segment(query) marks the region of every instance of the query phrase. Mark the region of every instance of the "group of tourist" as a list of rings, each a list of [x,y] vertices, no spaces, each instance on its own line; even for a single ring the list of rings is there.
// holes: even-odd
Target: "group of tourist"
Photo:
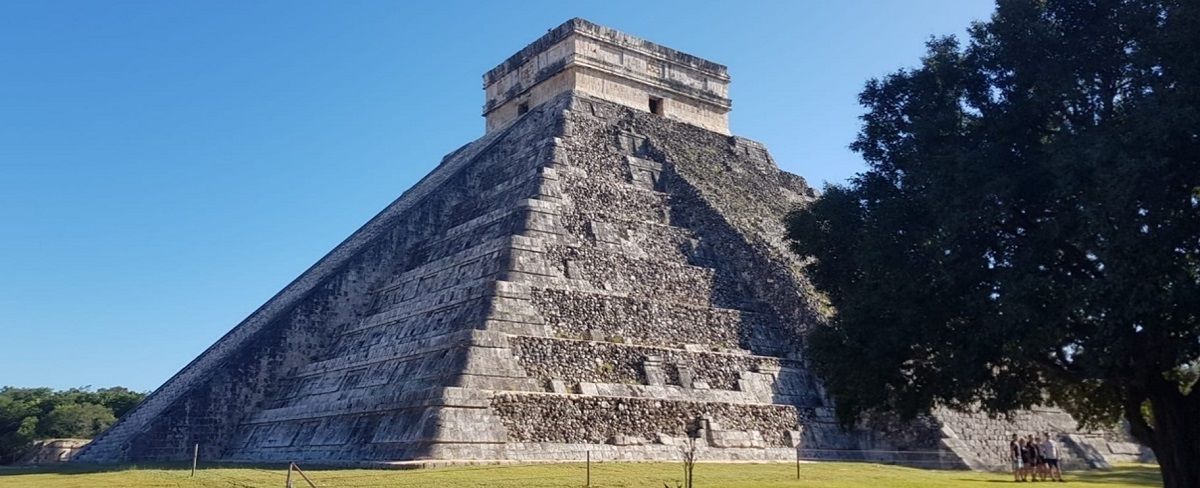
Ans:
[[[1008,450],[1013,469],[1014,481],[1022,482],[1029,481],[1063,481],[1059,458],[1059,449],[1049,432],[1044,432],[1043,436],[1031,435],[1027,437],[1022,437],[1014,433]]]

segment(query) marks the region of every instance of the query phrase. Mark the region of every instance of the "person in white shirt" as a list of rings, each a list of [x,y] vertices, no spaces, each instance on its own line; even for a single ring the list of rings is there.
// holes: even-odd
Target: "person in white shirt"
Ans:
[[[1048,475],[1061,482],[1063,482],[1061,468],[1059,462],[1059,452],[1057,444],[1053,439],[1049,432],[1045,432],[1041,447],[1041,452],[1046,464],[1046,468],[1045,475]]]

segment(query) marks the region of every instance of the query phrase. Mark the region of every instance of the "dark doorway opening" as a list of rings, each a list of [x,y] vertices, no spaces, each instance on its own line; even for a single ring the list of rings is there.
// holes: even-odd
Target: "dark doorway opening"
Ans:
[[[649,97],[649,111],[654,114],[659,115],[663,115],[663,99],[656,97]]]

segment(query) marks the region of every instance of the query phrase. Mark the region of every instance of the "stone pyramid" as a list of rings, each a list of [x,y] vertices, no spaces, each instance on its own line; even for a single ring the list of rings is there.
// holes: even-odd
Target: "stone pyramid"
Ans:
[[[728,134],[729,80],[726,67],[575,18],[557,27],[485,75],[487,133],[445,157],[436,169],[214,344],[85,449],[76,460],[91,462],[188,460],[196,443],[205,459],[260,462],[301,461],[329,464],[379,464],[418,460],[515,460],[596,459],[677,459],[679,442],[694,435],[705,459],[793,460],[799,445],[809,457],[880,459],[954,466],[976,463],[991,445],[974,441],[976,421],[958,415],[956,431],[940,419],[843,431],[836,426],[818,383],[799,354],[805,329],[820,319],[822,309],[782,236],[786,212],[816,197],[801,177],[780,171],[761,144]],[[1006,427],[989,424],[980,436],[1003,439]],[[935,453],[934,458],[905,457],[905,452]]]

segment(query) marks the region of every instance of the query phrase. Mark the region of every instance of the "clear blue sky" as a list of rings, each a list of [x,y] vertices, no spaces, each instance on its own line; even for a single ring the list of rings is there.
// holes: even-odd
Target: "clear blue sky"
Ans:
[[[929,35],[962,34],[970,22],[989,16],[991,0],[704,2],[648,2],[644,1],[434,2],[422,8],[397,1],[189,1],[5,1],[0,11],[0,385],[69,387],[123,385],[145,391],[156,387],[435,166],[442,155],[483,134],[481,74],[561,21],[576,15],[730,66],[733,132],[765,143],[783,168],[806,177],[813,185],[844,180],[863,168],[859,158],[846,149],[858,128],[856,96],[864,81],[916,63]]]

